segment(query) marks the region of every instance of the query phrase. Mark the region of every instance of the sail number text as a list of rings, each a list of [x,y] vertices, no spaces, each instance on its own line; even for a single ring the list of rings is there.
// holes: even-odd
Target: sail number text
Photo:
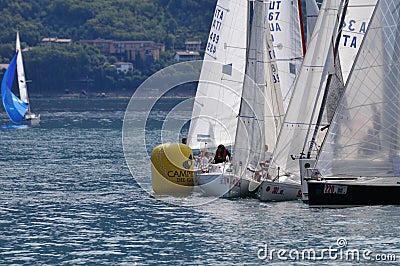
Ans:
[[[224,10],[221,9],[217,7],[215,11],[213,20],[210,33],[207,44],[206,49],[206,53],[213,55],[217,52],[217,44],[219,43],[220,39],[220,35],[219,33],[221,29],[223,20],[225,15]]]
[[[360,41],[362,41],[357,38],[359,36],[361,40],[363,36],[366,32],[367,26],[367,22],[363,21],[359,22],[353,19],[348,19],[347,22],[345,20],[343,24],[342,44],[344,47],[357,48]]]
[[[325,184],[324,189],[324,194],[347,194],[347,186],[339,185],[329,184]]]
[[[273,32],[275,32],[282,31],[281,24],[280,26],[279,20],[281,12],[280,13],[281,3],[283,1],[270,1],[269,5],[268,18],[272,41],[274,41],[274,37]]]

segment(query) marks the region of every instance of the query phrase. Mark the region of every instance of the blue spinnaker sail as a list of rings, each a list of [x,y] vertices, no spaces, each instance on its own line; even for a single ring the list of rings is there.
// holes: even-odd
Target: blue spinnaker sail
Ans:
[[[13,94],[11,90],[14,79],[14,77],[16,70],[16,62],[18,51],[17,51],[10,63],[5,73],[2,81],[1,88],[2,99],[3,105],[9,117],[14,123],[18,123],[22,121],[26,112],[28,108],[28,103],[26,103]]]

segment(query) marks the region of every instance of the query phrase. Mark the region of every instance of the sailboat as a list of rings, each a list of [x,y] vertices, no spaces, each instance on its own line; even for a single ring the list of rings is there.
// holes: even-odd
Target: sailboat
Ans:
[[[248,46],[245,56],[246,67],[239,107],[238,114],[235,119],[236,123],[235,141],[233,145],[232,161],[224,163],[218,166],[212,165],[213,168],[217,167],[220,169],[214,169],[204,173],[198,173],[195,179],[195,184],[198,185],[205,195],[231,198],[248,196],[251,192],[249,188],[253,186],[249,184],[255,182],[253,191],[259,185],[258,181],[254,179],[255,173],[258,163],[261,159],[261,154],[264,148],[264,124],[266,119],[264,110],[266,95],[265,97],[266,73],[267,73],[266,66],[268,62],[266,43],[267,39],[268,24],[265,20],[267,7],[266,3],[259,1],[254,2],[250,2],[247,8],[251,23],[246,31],[250,38]],[[275,124],[274,116],[270,116],[266,118],[271,124]],[[274,106],[283,112],[283,107]],[[275,91],[280,93],[279,89]],[[271,110],[275,107],[271,106]],[[273,138],[277,137],[273,134]]]
[[[329,14],[325,12],[327,7],[324,3],[317,19],[316,30],[309,39],[308,43],[312,54],[306,55],[305,63],[295,88],[296,92],[292,100],[295,101],[288,112],[282,134],[278,140],[277,148],[274,153],[275,170],[270,170],[275,177],[272,182],[266,179],[260,190],[260,199],[265,201],[274,200],[294,200],[301,196],[303,201],[307,201],[307,182],[302,182],[301,191],[298,186],[299,176],[302,181],[306,170],[315,163],[319,147],[326,133],[326,129],[335,111],[338,100],[343,91],[344,83],[353,64],[354,57],[358,50],[370,18],[373,9],[369,8],[375,4],[377,0],[349,0],[346,5],[342,7],[337,2],[335,9],[340,13],[330,14],[331,22],[323,17]],[[340,17],[341,33],[337,38],[336,30],[338,23]],[[335,58],[334,53],[334,48],[340,50],[339,57]],[[327,102],[323,104],[325,90],[327,94]],[[320,26],[330,22],[331,29],[325,26]],[[311,6],[310,14],[316,9]],[[335,38],[338,43],[332,47]],[[320,116],[317,110],[323,110]],[[316,55],[320,55],[319,58],[312,58]],[[341,12],[344,16],[338,16]],[[321,125],[316,127],[317,122]],[[329,89],[330,85],[334,88]]]
[[[207,195],[229,197],[227,198],[249,195],[249,185],[251,191],[256,190],[260,181],[254,182],[254,178],[256,174],[259,181],[261,171],[265,173],[265,169],[260,170],[256,161],[265,160],[258,158],[252,162],[252,170],[245,175],[253,178],[243,178],[243,172],[237,169],[248,169],[244,165],[249,152],[253,153],[255,148],[245,148],[253,142],[257,142],[256,154],[260,154],[264,157],[264,142],[271,149],[275,147],[276,138],[284,116],[284,109],[281,88],[288,95],[291,90],[292,82],[300,67],[304,47],[299,16],[301,12],[298,5],[288,2],[272,1],[262,3],[254,3],[254,15],[253,12],[253,2],[248,8],[247,14],[240,16],[253,21],[246,29],[247,37],[242,47],[249,47],[248,53],[242,54],[242,62],[247,62],[246,73],[253,82],[244,80],[240,83],[242,90],[235,95],[239,101],[240,111],[230,112],[230,107],[226,115],[230,113],[234,115],[231,119],[232,131],[236,131],[228,145],[233,148],[233,162],[227,162],[217,167],[218,173],[213,173],[216,167],[211,165],[207,172],[197,176],[198,185],[202,185]],[[264,117],[261,121],[267,126],[258,136],[253,129],[241,133],[239,126],[245,116],[254,117],[256,112],[259,118]],[[247,108],[252,110],[244,111],[243,98],[249,106],[250,100],[246,98],[244,90],[251,90],[254,81],[260,93],[257,101],[262,103],[252,103],[253,106]],[[203,143],[212,143],[211,138],[216,135],[213,130],[217,124],[212,126],[200,128],[208,128],[210,133],[201,134],[201,136],[212,137]],[[262,105],[263,114],[254,109],[257,104]],[[204,110],[208,100],[205,96],[203,104],[199,110]],[[254,134],[254,139],[247,142],[242,140]],[[192,124],[197,125],[192,120],[189,132],[189,140],[192,132]],[[285,89],[281,87],[282,76],[284,80]],[[246,142],[246,145],[239,144],[235,145],[239,138],[239,143]],[[256,14],[258,8],[262,9],[262,13]],[[258,64],[256,71],[250,69]],[[259,56],[258,61],[253,61],[255,56]],[[200,85],[199,85],[195,103],[199,94]],[[210,120],[215,114],[205,118]],[[203,145],[204,149],[213,145]],[[280,62],[282,66],[282,72],[279,67]],[[241,172],[238,179],[237,171]],[[221,138],[220,144],[225,144]],[[198,147],[189,143],[191,147]],[[262,62],[261,66],[256,62]],[[268,83],[268,89],[264,88]],[[220,82],[226,81],[222,78]],[[235,18],[235,25],[238,23]],[[255,34],[258,28],[259,33]],[[247,111],[247,115],[242,114]],[[296,2],[300,5],[300,1]],[[237,164],[235,169],[234,164]]]
[[[220,144],[231,150],[235,142],[238,117],[237,116],[240,106],[245,74],[248,39],[249,2],[240,0],[219,0],[216,5],[208,41],[206,47],[201,73],[194,103],[187,141],[188,146],[196,152],[200,151],[204,152],[216,149]],[[219,197],[224,195],[235,181],[223,177],[232,171],[230,162],[220,164],[208,165],[196,164],[194,184],[200,189],[202,194]],[[215,186],[211,184],[219,183]]]
[[[310,170],[312,179],[307,181],[308,187],[308,202],[310,207],[333,207],[371,205],[387,205],[400,204],[400,120],[399,114],[400,98],[399,94],[400,80],[400,12],[397,0],[378,0],[354,64],[349,74],[344,93],[330,125],[315,166]]]
[[[3,77],[1,90],[2,98],[3,105],[9,117],[12,122],[17,123],[26,122],[35,125],[39,124],[40,120],[40,115],[31,112],[30,107],[25,76],[22,54],[20,43],[19,33],[17,31],[16,42],[16,52],[9,65]],[[14,78],[15,72],[17,72],[17,77],[19,89],[19,98],[11,91]]]
[[[312,138],[308,133],[310,128],[316,123],[317,119],[316,111],[317,107],[321,105],[321,92],[325,86],[327,74],[331,71],[331,59],[330,55],[332,39],[336,31],[338,23],[337,15],[340,7],[340,1],[323,1],[313,32],[306,49],[311,52],[306,53],[303,62],[300,72],[295,82],[295,86],[277,141],[268,170],[267,179],[263,180],[259,190],[259,199],[262,201],[273,201],[296,200],[301,196],[301,189],[300,172],[298,159],[305,155],[307,145]]]
[[[345,3],[342,13],[341,27],[337,37],[337,43],[334,48],[335,54],[334,75],[331,75],[330,82],[327,83],[323,98],[326,96],[326,100],[324,106],[320,108],[322,116],[325,120],[326,126],[322,126],[322,129],[326,129],[329,125],[337,108],[339,100],[344,91],[344,85],[347,81],[350,71],[352,68],[355,60],[374,9],[376,5],[377,0],[350,0]],[[311,152],[309,151],[306,158],[299,159],[300,167],[300,174],[302,182],[302,201],[308,202],[308,186],[304,179],[309,178],[312,171],[307,170],[315,165],[319,150],[314,158],[310,156]],[[321,127],[317,120],[313,136],[318,136],[318,129]],[[318,143],[322,143],[326,133],[319,133],[319,139]],[[317,146],[315,137],[310,143],[310,148]]]

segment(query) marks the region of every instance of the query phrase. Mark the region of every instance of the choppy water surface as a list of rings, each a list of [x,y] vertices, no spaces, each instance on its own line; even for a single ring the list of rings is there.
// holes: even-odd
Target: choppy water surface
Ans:
[[[384,206],[338,209],[312,209],[300,202],[264,203],[251,199],[233,200],[216,200],[211,203],[190,207],[205,199],[180,199],[185,207],[152,198],[138,186],[125,163],[121,140],[124,113],[128,99],[34,99],[32,104],[42,117],[41,125],[37,127],[0,129],[0,264],[25,264],[76,265],[80,264],[173,265],[185,264],[228,265],[254,265],[272,263],[281,265],[296,264],[354,264],[356,260],[346,259],[344,252],[353,249],[359,250],[361,264],[377,264],[363,258],[361,252],[370,251],[368,258],[377,260],[375,255],[397,255],[397,264],[400,260],[400,209],[396,206]],[[167,99],[161,102],[148,120],[146,128],[146,140],[149,144],[148,150],[160,143],[159,128],[169,110],[181,100]],[[146,154],[136,154],[138,163],[131,173],[137,178],[150,178],[149,160]],[[338,248],[338,239],[347,245],[335,256],[317,260],[323,249]],[[317,251],[316,258],[302,258],[301,254],[306,249]],[[9,124],[3,111],[0,116],[0,125]],[[190,115],[189,109],[182,116]],[[144,145],[139,138],[137,145]],[[278,249],[283,253],[278,258]]]

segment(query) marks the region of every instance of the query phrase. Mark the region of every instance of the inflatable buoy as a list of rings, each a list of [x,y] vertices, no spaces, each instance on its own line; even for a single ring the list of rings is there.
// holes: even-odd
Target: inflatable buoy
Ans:
[[[194,184],[194,163],[192,149],[188,146],[181,143],[165,143],[154,148],[151,155],[152,171],[152,185],[153,189],[156,194],[167,195],[184,196],[188,195],[192,192]]]

